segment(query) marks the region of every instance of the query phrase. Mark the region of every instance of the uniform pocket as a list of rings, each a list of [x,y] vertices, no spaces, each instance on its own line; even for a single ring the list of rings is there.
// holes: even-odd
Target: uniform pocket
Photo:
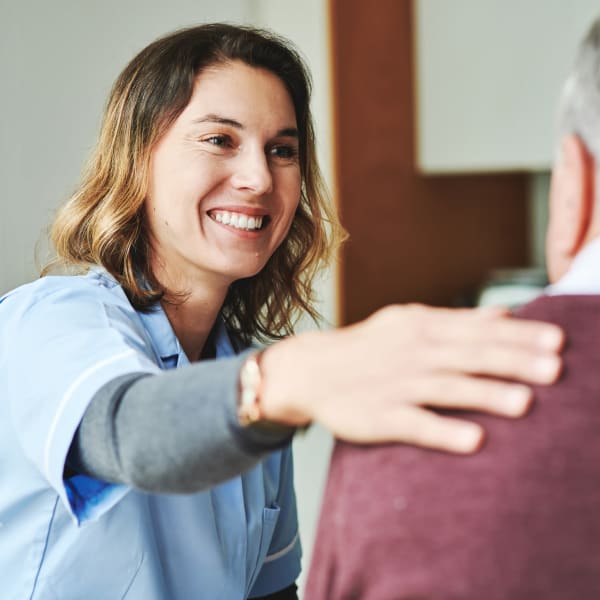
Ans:
[[[249,581],[247,594],[251,590],[262,567],[268,552],[279,517],[281,510],[278,505],[274,504],[270,507],[264,507],[262,515],[262,529],[260,539],[259,550],[255,567],[251,577]]]

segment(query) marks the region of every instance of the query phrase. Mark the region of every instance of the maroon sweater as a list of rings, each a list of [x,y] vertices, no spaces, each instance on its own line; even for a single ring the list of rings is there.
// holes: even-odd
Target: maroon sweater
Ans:
[[[363,447],[337,442],[333,456],[305,597],[309,600],[559,600],[600,598],[600,296],[543,297],[522,309],[520,316],[555,322],[568,332],[563,375],[555,386],[536,388],[536,403],[527,418],[515,420],[468,414],[487,428],[487,443],[479,453],[467,457],[397,445]]]

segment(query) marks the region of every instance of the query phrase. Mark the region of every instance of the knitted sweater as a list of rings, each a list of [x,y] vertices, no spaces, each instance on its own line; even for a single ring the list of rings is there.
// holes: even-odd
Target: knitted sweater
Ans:
[[[536,402],[527,418],[512,420],[479,415],[461,414],[484,425],[488,436],[483,450],[473,456],[458,456],[401,445],[361,447],[339,442],[335,446],[306,592],[306,600],[559,600],[600,598],[600,296],[555,296],[540,298],[521,310],[519,316],[558,323],[567,333],[563,373],[557,385],[535,388]]]

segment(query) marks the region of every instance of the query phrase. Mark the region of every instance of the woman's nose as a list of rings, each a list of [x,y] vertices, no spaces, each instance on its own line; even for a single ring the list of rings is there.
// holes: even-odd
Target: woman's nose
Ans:
[[[235,187],[239,189],[249,190],[258,195],[266,194],[272,191],[273,185],[273,179],[268,160],[263,149],[249,149],[239,154],[236,161],[235,170],[232,177],[232,182]]]

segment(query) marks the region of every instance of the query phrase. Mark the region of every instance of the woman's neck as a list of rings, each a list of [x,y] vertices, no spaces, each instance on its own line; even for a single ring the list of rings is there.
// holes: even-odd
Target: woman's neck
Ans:
[[[226,293],[208,295],[204,294],[200,295],[193,293],[178,300],[171,301],[167,299],[160,302],[169,320],[177,338],[188,359],[192,362],[199,360],[203,353],[206,343],[213,328],[225,298]]]
[[[229,282],[203,277],[192,278],[181,276],[173,276],[174,270],[163,269],[155,263],[154,267],[155,276],[163,288],[167,291],[161,303],[179,342],[190,362],[198,361],[202,356],[206,343],[227,295]]]

